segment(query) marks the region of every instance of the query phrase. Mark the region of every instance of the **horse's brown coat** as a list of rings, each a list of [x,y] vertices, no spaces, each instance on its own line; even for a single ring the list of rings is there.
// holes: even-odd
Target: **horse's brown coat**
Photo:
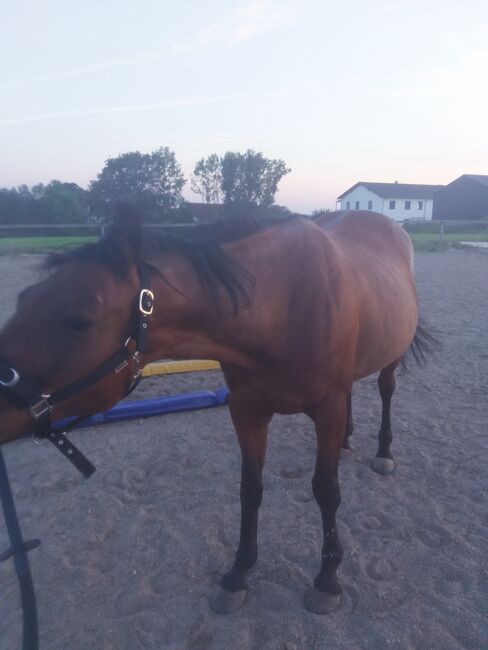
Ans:
[[[265,457],[267,425],[274,413],[306,412],[315,422],[318,445],[313,491],[322,512],[324,539],[321,570],[305,600],[309,610],[321,613],[335,609],[341,591],[335,574],[342,555],[334,518],[340,499],[337,477],[338,461],[346,427],[347,403],[354,380],[381,370],[380,385],[384,407],[382,430],[386,437],[378,455],[389,458],[389,401],[394,388],[393,371],[415,336],[418,318],[417,298],[413,276],[413,254],[410,239],[403,229],[378,213],[352,212],[319,220],[293,219],[223,245],[228,255],[252,275],[255,283],[251,304],[234,316],[228,296],[222,288],[219,309],[209,297],[189,261],[177,252],[151,255],[149,262],[160,271],[152,276],[155,305],[150,327],[150,352],[144,356],[144,363],[161,358],[212,358],[220,361],[230,390],[230,409],[243,454],[241,493],[242,513],[241,538],[234,566],[221,581],[223,589],[213,602],[217,611],[228,611],[243,601],[227,594],[246,591],[245,575],[257,559],[257,515],[262,493],[261,475]],[[131,315],[139,288],[135,259],[126,278],[115,275],[105,264],[73,259],[23,294],[16,313],[0,334],[0,351],[10,358],[20,371],[36,379],[48,393],[93,369],[119,347],[129,332]],[[95,387],[55,408],[54,418],[89,413],[111,407],[123,395],[131,369],[105,379]],[[32,426],[29,417],[2,399],[0,443],[18,437]]]

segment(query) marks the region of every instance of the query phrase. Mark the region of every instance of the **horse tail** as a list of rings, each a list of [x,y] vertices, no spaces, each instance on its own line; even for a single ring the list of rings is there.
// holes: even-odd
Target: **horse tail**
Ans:
[[[440,347],[440,343],[436,336],[433,335],[425,325],[421,318],[419,320],[414,337],[410,345],[402,359],[402,365],[406,367],[407,356],[412,356],[417,366],[423,367],[427,364],[428,358],[432,356]]]

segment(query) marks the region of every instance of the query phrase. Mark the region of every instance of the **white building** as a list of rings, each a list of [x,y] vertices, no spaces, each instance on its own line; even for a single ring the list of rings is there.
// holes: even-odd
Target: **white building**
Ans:
[[[337,200],[341,210],[367,210],[381,213],[397,221],[403,221],[407,219],[418,219],[431,220],[432,218],[434,192],[442,187],[437,185],[390,183],[359,182],[339,196]]]

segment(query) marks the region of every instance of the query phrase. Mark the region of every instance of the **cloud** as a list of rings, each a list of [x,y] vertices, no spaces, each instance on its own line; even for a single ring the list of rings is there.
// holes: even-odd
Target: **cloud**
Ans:
[[[143,52],[119,59],[111,59],[97,62],[83,66],[72,68],[49,74],[41,75],[34,77],[5,83],[0,85],[0,89],[4,90],[11,88],[38,83],[61,80],[79,77],[120,67],[125,67],[138,64],[146,64],[158,60],[170,52],[168,48],[165,49]]]
[[[71,118],[121,113],[139,113],[150,112],[170,108],[181,108],[212,104],[233,103],[261,100],[286,96],[292,91],[287,88],[279,88],[265,93],[250,95],[235,95],[231,94],[225,95],[179,98],[155,103],[123,106],[117,106],[69,111],[48,112],[39,114],[6,118],[0,118],[0,125],[7,125],[50,120],[62,118]]]
[[[245,42],[261,34],[282,29],[293,23],[296,13],[296,6],[295,1],[275,2],[268,0],[252,0],[239,6],[220,21],[212,24],[198,33],[189,41],[182,42],[172,46],[172,51],[179,53],[191,53],[203,50],[218,44],[235,45]]]
[[[135,65],[147,65],[158,61],[169,55],[188,54],[204,50],[219,44],[236,45],[246,41],[262,33],[272,31],[283,28],[292,22],[295,15],[295,2],[272,2],[268,0],[253,0],[239,6],[220,22],[212,23],[193,36],[189,41],[176,42],[162,49],[152,50],[137,53],[118,59],[109,59],[82,66],[67,69],[56,72],[0,84],[0,91],[27,85],[64,80]]]
[[[283,28],[292,23],[296,13],[296,9],[294,4],[283,2],[279,3],[275,3],[262,0],[254,0],[238,8],[233,18],[234,23],[231,27],[229,37],[229,42],[238,42],[248,40],[259,34]]]
[[[371,10],[371,15],[376,15],[395,12],[405,8],[413,4],[414,4],[415,0],[397,0],[390,3],[372,11]]]

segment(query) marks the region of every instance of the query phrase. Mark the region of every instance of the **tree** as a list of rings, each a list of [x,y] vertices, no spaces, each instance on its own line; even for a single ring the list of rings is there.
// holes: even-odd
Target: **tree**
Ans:
[[[39,221],[36,209],[37,203],[24,184],[17,189],[14,188],[10,189],[4,188],[0,189],[0,224],[32,223]]]
[[[44,215],[46,222],[55,223],[78,223],[86,221],[88,210],[87,192],[75,183],[69,183],[53,180],[48,185],[42,186],[43,185],[33,187],[31,191],[33,195],[40,204],[40,213]]]
[[[262,153],[251,150],[247,150],[244,154],[235,152],[227,152],[222,159],[222,189],[224,196],[224,202],[228,204],[251,204],[264,207],[269,207],[274,203],[274,199],[280,179],[291,171],[282,160],[265,158]]]
[[[185,182],[180,166],[176,159],[174,152],[167,147],[161,147],[149,154],[143,154],[137,151],[122,154],[115,158],[109,158],[95,180],[90,183],[90,197],[93,208],[102,216],[106,216],[108,207],[111,202],[121,198],[131,198],[137,200],[141,206],[146,219],[156,219],[162,216],[167,209],[179,206],[183,200],[181,192]]]
[[[194,193],[201,194],[204,203],[221,203],[222,181],[222,159],[215,153],[203,158],[196,163],[193,174],[191,178],[191,188]]]

